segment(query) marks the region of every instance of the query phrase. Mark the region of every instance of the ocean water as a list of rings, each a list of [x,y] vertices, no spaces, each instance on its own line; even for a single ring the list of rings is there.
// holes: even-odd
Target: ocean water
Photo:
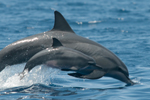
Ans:
[[[50,30],[54,24],[54,11],[56,10],[62,13],[74,31],[79,35],[87,38],[99,43],[107,48],[117,55],[126,65],[129,71],[130,77],[137,84],[132,86],[128,86],[124,83],[114,79],[104,77],[98,80],[78,79],[67,75],[67,72],[63,72],[59,70],[55,69],[49,68],[43,65],[35,67],[28,75],[21,80],[18,75],[23,69],[26,63],[6,67],[0,74],[0,100],[43,100],[84,100],[88,99],[95,100],[149,100],[150,96],[150,39],[150,4],[149,0],[82,0],[39,0],[0,0],[0,50],[11,43],[17,40],[36,34]]]

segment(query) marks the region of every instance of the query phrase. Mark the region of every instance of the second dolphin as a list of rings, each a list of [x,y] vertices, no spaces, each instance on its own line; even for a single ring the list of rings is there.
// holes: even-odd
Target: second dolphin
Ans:
[[[69,73],[68,75],[80,78],[95,79],[97,79],[103,76],[105,73],[101,67],[97,65],[92,57],[86,55],[79,51],[71,49],[71,48],[64,47],[58,39],[54,38],[53,39],[53,43],[51,48],[48,48],[36,54],[30,59],[29,60],[26,65],[23,72],[21,73],[23,74],[22,79],[26,71],[28,72],[33,68],[38,65],[42,64],[46,64],[48,66],[60,69],[63,71],[75,71],[75,73]]]

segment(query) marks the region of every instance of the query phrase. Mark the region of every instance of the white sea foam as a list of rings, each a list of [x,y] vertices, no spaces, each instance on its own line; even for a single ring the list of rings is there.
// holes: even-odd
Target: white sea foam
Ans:
[[[102,21],[98,21],[94,20],[95,21],[90,21],[87,23],[100,23]]]
[[[20,65],[15,65],[6,67],[0,74],[0,89],[11,88],[11,87],[26,86],[30,86],[30,85],[38,83],[44,84],[48,85],[46,84],[51,84],[51,80],[52,81],[54,76],[59,72],[59,70],[50,68],[46,66],[40,65],[42,66],[37,66],[31,70],[28,74],[26,74],[24,78],[20,80],[20,78],[19,74],[23,71],[25,64],[18,64]]]
[[[142,84],[140,85],[144,84],[139,81],[142,79],[139,78],[134,78],[132,81],[136,84]]]

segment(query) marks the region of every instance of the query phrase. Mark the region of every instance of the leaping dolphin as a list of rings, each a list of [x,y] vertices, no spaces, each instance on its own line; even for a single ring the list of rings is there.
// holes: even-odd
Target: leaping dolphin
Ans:
[[[25,38],[17,41],[7,46],[3,49],[0,52],[0,71],[1,71],[8,65],[12,65],[21,63],[26,62],[33,56],[37,53],[45,49],[50,47],[52,43],[52,38],[56,38],[66,47],[74,49],[83,53],[91,57],[95,60],[96,64],[100,66],[104,69],[106,73],[103,75],[106,76],[112,77],[128,84],[135,84],[129,79],[129,75],[128,70],[124,63],[114,54],[110,51],[101,45],[95,42],[80,36],[76,35],[62,15],[57,11],[55,11],[55,21],[53,29],[49,31],[31,36]]]
[[[22,73],[21,78],[23,78],[25,72],[28,72],[33,68],[38,65],[45,64],[53,68],[61,69],[63,71],[74,71],[77,73],[69,73],[69,75],[80,78],[93,79],[97,79],[102,77],[105,73],[103,69],[99,66],[98,66],[93,58],[86,55],[81,52],[70,48],[64,47],[58,39],[54,38],[53,39],[53,43],[51,48],[48,48],[39,52],[29,59],[25,66],[24,71]]]

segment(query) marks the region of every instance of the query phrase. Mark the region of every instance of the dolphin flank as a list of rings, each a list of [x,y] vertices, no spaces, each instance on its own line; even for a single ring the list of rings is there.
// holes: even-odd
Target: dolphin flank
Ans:
[[[50,48],[52,44],[52,38],[57,38],[63,45],[63,46],[79,51],[88,56],[93,58],[98,66],[102,66],[101,67],[105,72],[104,76],[112,77],[128,84],[135,84],[129,79],[129,75],[128,70],[124,63],[114,54],[110,51],[101,45],[93,41],[80,36],[76,35],[62,15],[57,11],[55,11],[55,21],[53,29],[49,31],[31,36],[25,38],[17,41],[7,46],[3,49],[0,52],[0,71],[1,71],[8,65],[12,65],[21,63],[26,62],[33,56],[39,52],[46,49],[46,48]]]
[[[96,63],[93,58],[88,56],[84,54],[79,51],[74,50],[70,48],[65,47],[61,44],[59,40],[55,38],[53,38],[53,43],[51,48],[48,48],[39,52],[29,59],[25,66],[24,71],[22,73],[23,75],[26,71],[28,72],[34,67],[41,64],[45,64],[51,67],[60,69],[64,71],[74,71],[77,73],[70,73],[69,75],[80,78],[95,79],[97,79],[103,76],[105,73],[100,66],[97,66]]]

